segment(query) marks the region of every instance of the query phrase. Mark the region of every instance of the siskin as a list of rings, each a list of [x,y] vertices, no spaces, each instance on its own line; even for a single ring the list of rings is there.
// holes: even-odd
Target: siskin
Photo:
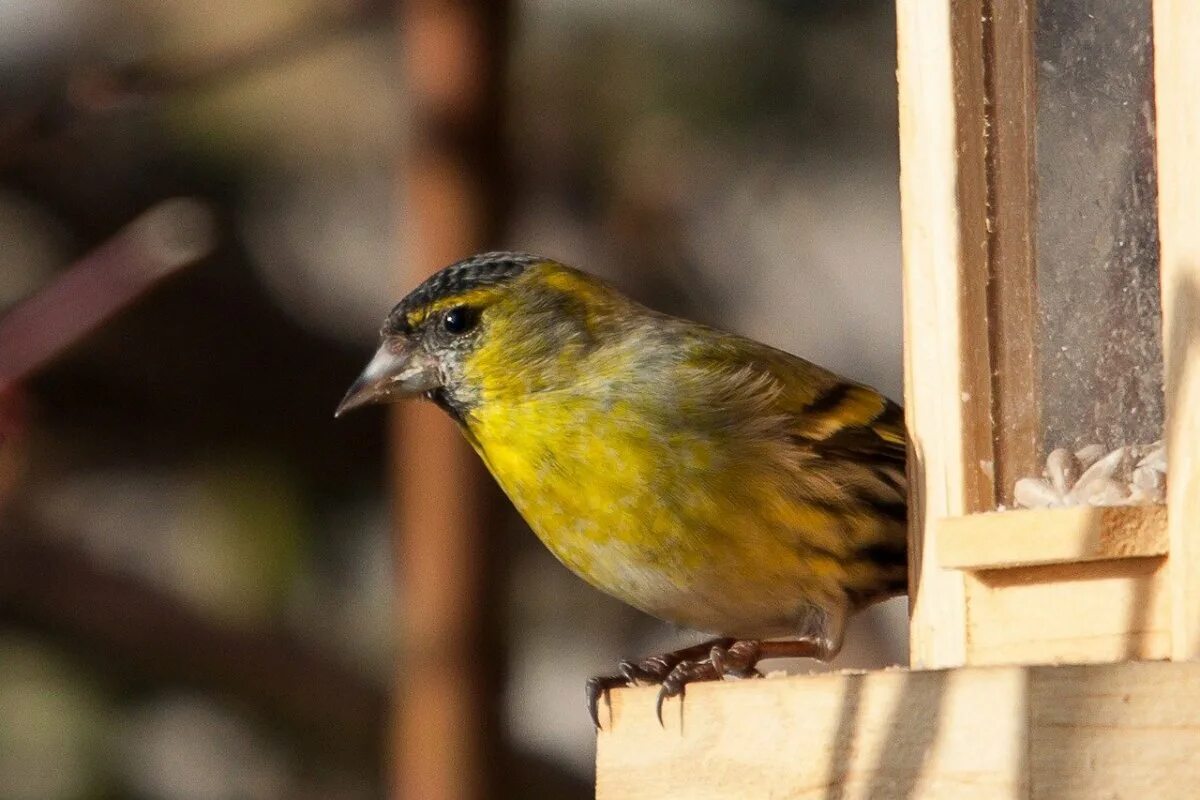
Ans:
[[[403,299],[385,319],[380,348],[340,404],[336,414],[364,405],[424,396],[448,412],[527,523],[556,557],[587,582],[650,615],[718,637],[701,645],[620,665],[620,676],[591,679],[587,687],[588,708],[598,725],[598,699],[612,687],[634,683],[661,684],[657,707],[692,681],[757,675],[757,661],[775,657],[832,658],[840,650],[846,615],[907,588],[905,438],[901,408],[876,391],[756,341],[649,310],[587,274],[538,255],[498,252],[475,256],[440,270]]]

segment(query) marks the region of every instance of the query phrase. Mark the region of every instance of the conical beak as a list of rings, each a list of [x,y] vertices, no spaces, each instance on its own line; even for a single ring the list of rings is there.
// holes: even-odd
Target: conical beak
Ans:
[[[438,386],[436,362],[419,346],[407,341],[399,342],[385,340],[366,367],[349,389],[335,411],[335,417],[361,406],[391,402],[416,397]]]

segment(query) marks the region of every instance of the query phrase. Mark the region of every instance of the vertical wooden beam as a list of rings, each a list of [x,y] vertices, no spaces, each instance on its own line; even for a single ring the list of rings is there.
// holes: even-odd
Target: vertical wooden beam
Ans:
[[[1200,4],[1192,0],[1153,0],[1161,277],[1163,295],[1165,384],[1167,407],[1166,438],[1169,458],[1168,505],[1169,562],[1172,605],[1172,654],[1175,659],[1200,659],[1200,115]]]
[[[1035,251],[1037,210],[1034,154],[1036,95],[1033,39],[1036,22],[1035,0],[1009,0],[990,3],[985,42],[985,68],[987,75],[988,112],[989,246],[988,335],[994,377],[992,384],[996,501],[1011,505],[1013,486],[1018,478],[1040,474],[1042,441],[1038,306]]]
[[[911,534],[911,661],[918,668],[962,665],[966,649],[964,585],[962,573],[940,568],[932,520],[992,507],[990,366],[986,333],[988,252],[982,11],[982,0],[897,0],[905,355],[907,423],[910,432]]]
[[[391,768],[393,796],[408,798],[469,798],[485,796],[498,738],[496,669],[487,669],[499,657],[488,615],[494,606],[487,586],[496,576],[487,556],[497,537],[486,529],[495,518],[492,483],[449,419],[431,404],[411,403],[396,407],[393,427],[397,569],[400,576],[397,614],[401,653],[395,698],[396,734]],[[410,138],[407,162],[402,165],[401,225],[411,246],[401,261],[402,292],[441,267],[496,243],[501,226],[502,182],[501,118],[508,3],[491,0],[408,0],[397,5],[404,73],[409,88]]]

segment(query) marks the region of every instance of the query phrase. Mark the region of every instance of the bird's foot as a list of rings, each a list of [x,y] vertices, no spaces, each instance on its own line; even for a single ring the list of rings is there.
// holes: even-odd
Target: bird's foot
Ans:
[[[662,711],[664,702],[671,697],[683,697],[688,684],[722,679],[728,677],[740,679],[762,677],[756,666],[763,657],[763,643],[755,640],[736,640],[712,643],[707,657],[699,660],[686,660],[679,662],[661,682],[656,702],[656,714],[661,726],[663,722]]]
[[[774,658],[814,658],[828,661],[837,651],[837,644],[823,637],[781,641],[739,640],[731,638],[716,639],[691,647],[638,661],[623,661],[619,666],[620,676],[591,678],[586,687],[588,707],[595,726],[599,729],[599,701],[602,696],[607,698],[610,689],[633,685],[660,685],[656,702],[656,714],[661,725],[663,705],[668,698],[683,697],[689,684],[726,678],[749,678],[762,677],[757,668],[759,661]]]
[[[610,689],[632,686],[658,685],[663,683],[679,665],[708,657],[715,648],[727,649],[737,642],[731,638],[720,638],[682,649],[636,661],[624,660],[618,664],[619,675],[590,678],[585,687],[588,710],[597,729],[601,727],[599,720],[599,703],[602,696],[607,702]]]

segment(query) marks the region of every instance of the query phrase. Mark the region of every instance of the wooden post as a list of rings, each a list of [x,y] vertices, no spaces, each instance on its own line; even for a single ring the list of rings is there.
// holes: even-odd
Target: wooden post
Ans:
[[[409,403],[396,407],[393,428],[396,485],[397,567],[400,578],[397,614],[401,655],[395,700],[396,730],[392,769],[393,796],[404,798],[470,798],[483,796],[490,782],[487,772],[497,735],[498,686],[493,685],[500,648],[488,623],[493,603],[488,588],[497,568],[487,558],[496,536],[486,529],[494,516],[494,491],[479,462],[448,418],[430,404]],[[409,156],[404,166],[400,225],[407,228],[411,249],[401,257],[402,293],[441,267],[496,243],[501,223],[502,183],[501,110],[508,4],[491,0],[411,0],[399,4],[398,24],[411,112]]]
[[[899,0],[897,17],[900,94],[901,199],[904,277],[905,390],[910,449],[912,551],[911,662],[916,667],[948,667],[965,662],[964,577],[938,565],[934,519],[988,509],[992,504],[989,355],[985,326],[973,323],[986,314],[987,238],[981,2]]]
[[[1200,35],[1200,5],[1192,0],[1154,0],[1153,11],[1157,121],[1157,142],[1162,299],[1169,478],[1168,486],[1172,657],[1177,660],[1200,658],[1200,347],[1200,212],[1200,52],[1195,45]]]

